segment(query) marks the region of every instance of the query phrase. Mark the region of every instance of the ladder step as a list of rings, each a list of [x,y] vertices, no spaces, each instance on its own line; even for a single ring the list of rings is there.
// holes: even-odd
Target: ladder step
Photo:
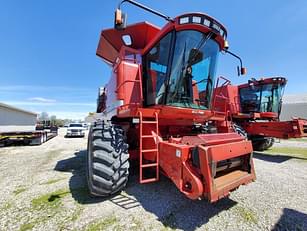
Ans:
[[[158,163],[151,163],[149,164],[145,164],[141,165],[141,168],[154,167],[158,166]]]
[[[149,183],[153,182],[158,181],[158,178],[148,178],[150,179],[145,179],[141,180],[140,184],[141,183]]]
[[[139,182],[142,183],[146,183],[155,182],[159,180],[159,153],[158,144],[159,143],[155,142],[155,146],[150,147],[148,150],[148,148],[142,149],[144,148],[143,143],[142,144],[144,138],[158,139],[159,130],[158,126],[159,124],[158,117],[158,113],[156,112],[154,113],[154,117],[150,116],[146,116],[145,119],[142,115],[142,112],[139,112],[140,117],[139,121],[140,125],[140,137],[139,135],[140,145],[139,153],[140,157],[139,162],[140,175]],[[156,159],[156,162],[152,163],[143,164],[143,153],[149,153],[153,154]],[[152,176],[148,178],[143,176],[143,171],[146,172],[144,168],[151,168],[155,170],[155,175],[154,177]],[[146,128],[151,130],[152,134],[145,130]],[[152,124],[152,126],[148,125],[146,127],[146,124]]]
[[[147,150],[142,150],[140,151],[144,153],[153,152],[158,152],[158,149],[149,149]]]

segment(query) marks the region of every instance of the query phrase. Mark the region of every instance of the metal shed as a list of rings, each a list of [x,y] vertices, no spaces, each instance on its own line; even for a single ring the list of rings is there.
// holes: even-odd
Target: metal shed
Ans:
[[[280,116],[281,120],[291,120],[293,116],[294,117],[297,117],[307,119],[307,103],[286,103],[282,105],[282,109],[281,114]]]
[[[285,95],[283,101],[283,103],[280,117],[282,121],[283,120],[291,120],[292,117],[297,117],[307,119],[307,96],[306,92],[301,94]]]
[[[37,113],[32,112],[28,111],[15,107],[2,103],[0,103],[0,132],[4,132],[25,131],[34,131],[37,119]]]

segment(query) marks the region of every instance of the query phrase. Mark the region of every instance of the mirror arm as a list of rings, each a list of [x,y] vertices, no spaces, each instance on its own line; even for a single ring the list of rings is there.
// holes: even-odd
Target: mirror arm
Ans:
[[[133,0],[123,0],[119,3],[118,8],[119,10],[121,6],[121,5],[126,2],[127,2],[138,7],[151,13],[163,18],[168,21],[174,22],[174,20],[170,17],[166,15],[162,14],[162,13],[148,7]]]
[[[243,68],[243,63],[241,58],[237,55],[233,53],[228,50],[223,49],[225,50],[223,51],[229,54],[238,59],[240,63],[240,67]]]
[[[240,68],[238,65],[238,76],[243,75],[247,74],[246,73],[246,69],[247,68],[243,67],[243,63],[241,58],[237,55],[233,53],[227,49],[222,50],[226,53],[227,53],[236,58],[240,61]]]

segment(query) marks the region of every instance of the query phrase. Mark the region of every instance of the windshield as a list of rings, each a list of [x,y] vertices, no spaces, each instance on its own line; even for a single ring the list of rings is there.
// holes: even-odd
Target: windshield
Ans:
[[[241,109],[243,113],[258,112],[274,112],[279,114],[280,112],[282,92],[285,85],[277,84],[267,84],[265,85],[251,86],[244,88],[240,88],[240,93]]]
[[[168,86],[167,97],[167,104],[172,106],[196,108],[201,109],[209,109],[210,101],[213,85],[215,78],[216,64],[219,48],[217,42],[210,38],[210,34],[205,34],[197,31],[189,30],[181,31],[176,34],[176,41]]]
[[[82,124],[70,124],[69,127],[82,127]]]
[[[211,39],[212,33],[205,34],[194,30],[185,30],[176,33],[173,31],[164,36],[143,58],[144,78],[145,105],[166,104],[178,107],[185,107],[201,109],[207,109],[209,108],[212,89],[215,78],[215,74],[216,62],[219,51],[219,46],[217,42]]]

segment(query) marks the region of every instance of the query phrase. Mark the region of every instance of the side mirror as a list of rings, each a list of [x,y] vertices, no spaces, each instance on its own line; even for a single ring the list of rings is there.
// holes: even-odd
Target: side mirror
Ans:
[[[245,75],[247,72],[247,68],[243,67],[241,67],[241,75]]]
[[[126,28],[127,15],[123,13],[122,12],[120,9],[116,9],[115,14],[114,24],[114,28],[118,30],[121,30]]]
[[[238,65],[237,68],[238,76],[245,75],[247,73],[247,69],[245,67],[241,67],[241,69]]]

